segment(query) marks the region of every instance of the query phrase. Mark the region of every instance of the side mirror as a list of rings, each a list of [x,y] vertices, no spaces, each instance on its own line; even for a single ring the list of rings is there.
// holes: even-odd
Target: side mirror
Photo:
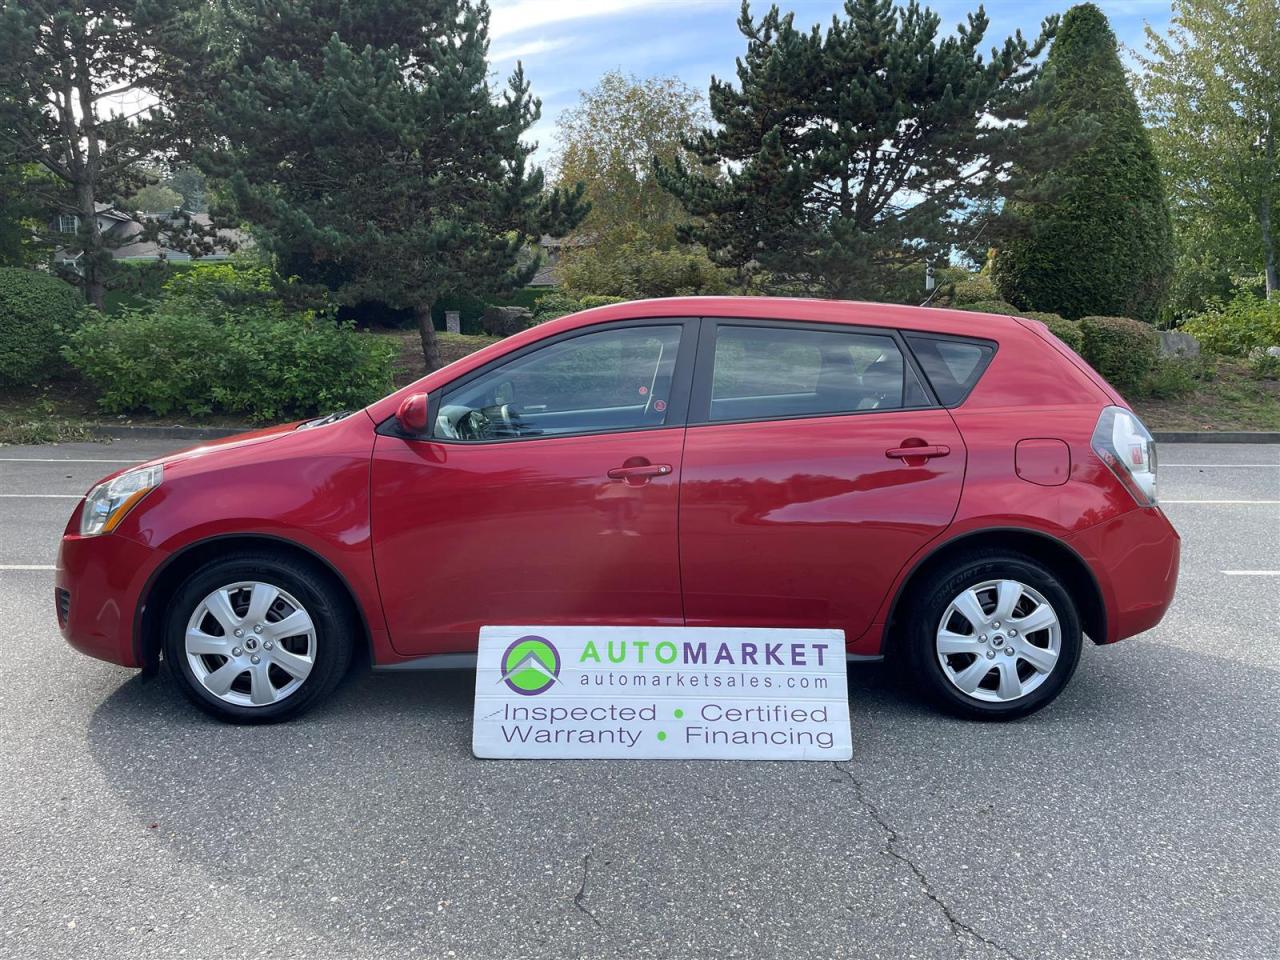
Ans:
[[[407,397],[400,405],[395,415],[397,423],[403,432],[412,435],[420,435],[425,433],[429,425],[428,420],[428,394],[420,393]]]

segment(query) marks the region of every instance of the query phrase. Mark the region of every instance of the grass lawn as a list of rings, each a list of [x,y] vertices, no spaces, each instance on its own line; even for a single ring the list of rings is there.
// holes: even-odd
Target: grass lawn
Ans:
[[[1132,401],[1133,407],[1150,430],[1208,431],[1217,430],[1280,431],[1280,379],[1258,379],[1247,365],[1223,360],[1217,363],[1216,377],[1208,381],[1198,381],[1195,390],[1187,396],[1166,400],[1143,398]]]

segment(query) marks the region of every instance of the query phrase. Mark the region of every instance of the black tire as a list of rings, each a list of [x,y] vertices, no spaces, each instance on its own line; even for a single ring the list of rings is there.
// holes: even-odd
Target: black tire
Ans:
[[[185,696],[206,713],[225,721],[244,724],[275,723],[296,717],[332,692],[348,671],[358,627],[350,604],[333,577],[306,562],[268,552],[239,552],[212,562],[193,572],[172,596],[164,618],[164,661]],[[204,599],[219,588],[247,581],[266,582],[296,599],[310,616],[315,632],[315,647],[312,668],[295,690],[276,702],[258,706],[233,704],[217,697],[196,678],[185,649],[186,626]]]
[[[1060,580],[1042,564],[1027,556],[1005,551],[986,551],[967,554],[930,573],[911,594],[905,618],[905,642],[911,674],[931,699],[951,712],[964,717],[985,720],[1010,720],[1024,717],[1045,707],[1060,694],[1076,670],[1082,647],[1082,629],[1075,602]],[[939,659],[937,632],[950,604],[967,589],[994,580],[1015,580],[1037,591],[1057,615],[1061,637],[1057,661],[1034,689],[1018,699],[994,703],[967,694],[949,679]],[[962,653],[951,660],[962,667],[979,659]],[[999,671],[986,677],[983,683],[993,686],[999,680]]]

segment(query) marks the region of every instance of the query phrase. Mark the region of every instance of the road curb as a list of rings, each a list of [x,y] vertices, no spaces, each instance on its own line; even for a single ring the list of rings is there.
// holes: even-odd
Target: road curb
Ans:
[[[249,426],[227,428],[195,426],[171,425],[103,424],[88,424],[88,429],[94,437],[103,439],[210,440],[228,437],[254,429]]]
[[[1159,443],[1236,443],[1259,444],[1280,444],[1280,432],[1274,431],[1158,431],[1152,431],[1155,440]]]

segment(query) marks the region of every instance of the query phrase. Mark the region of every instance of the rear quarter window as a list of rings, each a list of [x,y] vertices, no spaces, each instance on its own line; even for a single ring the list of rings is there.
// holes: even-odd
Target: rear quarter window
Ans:
[[[941,403],[946,406],[958,404],[966,397],[981,377],[995,352],[995,345],[985,341],[943,339],[907,333],[905,338]]]

